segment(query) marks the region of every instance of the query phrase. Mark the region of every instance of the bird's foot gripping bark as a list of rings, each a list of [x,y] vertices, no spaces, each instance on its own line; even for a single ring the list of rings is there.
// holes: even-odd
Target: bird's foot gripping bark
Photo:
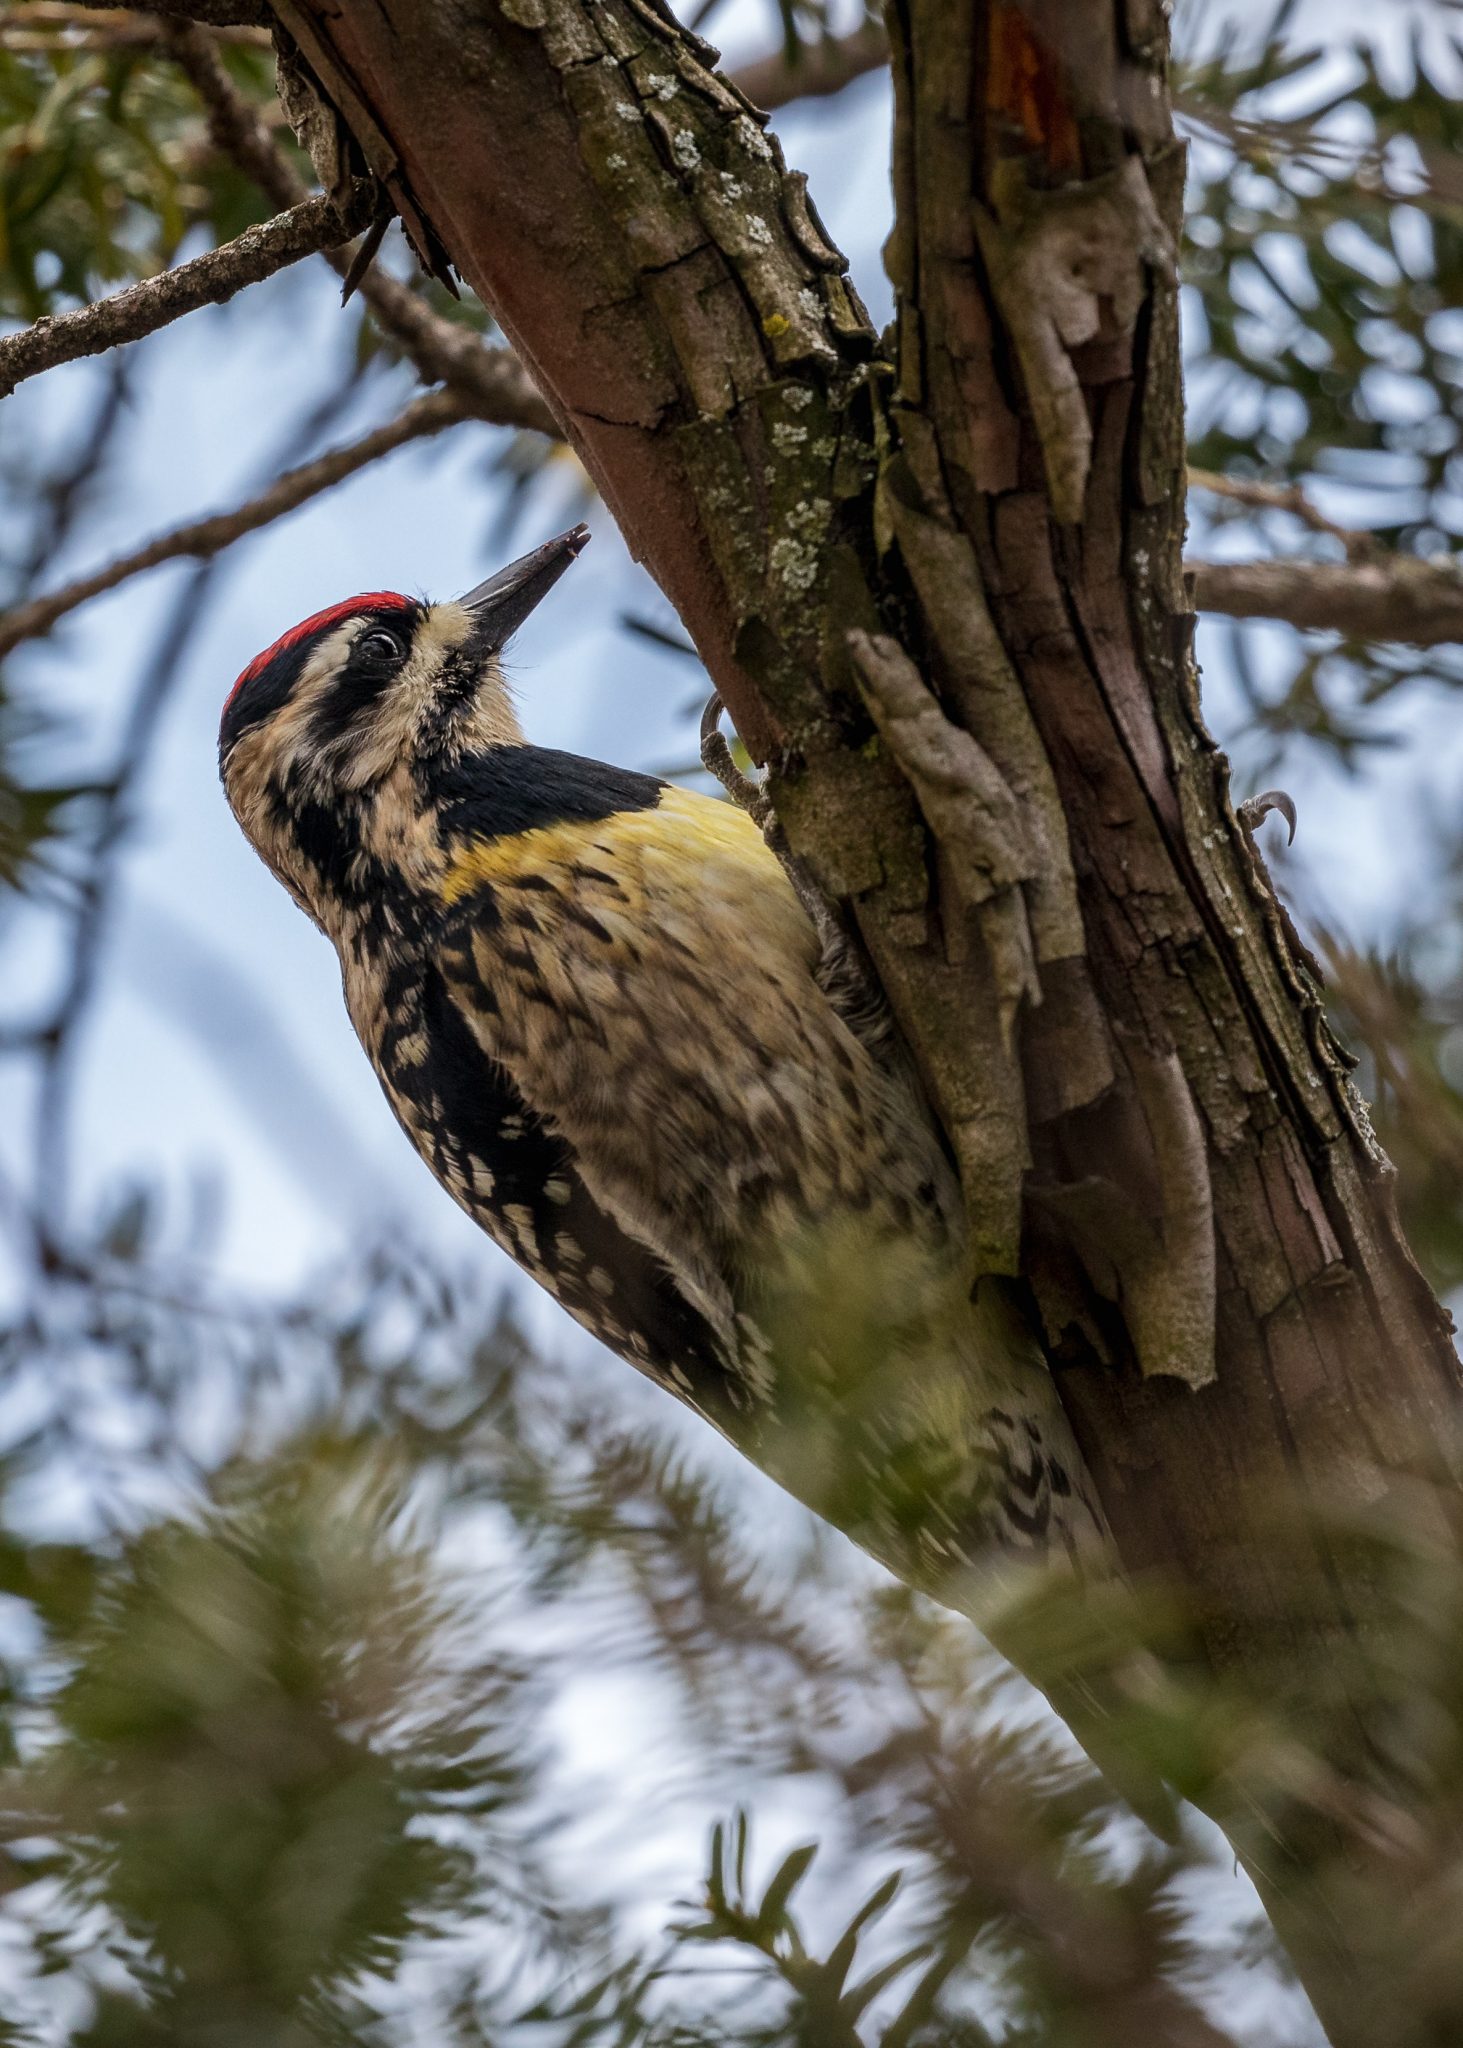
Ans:
[[[803,862],[792,852],[765,784],[741,772],[719,724],[725,708],[719,694],[714,694],[704,708],[700,729],[700,752],[703,766],[757,825],[770,851],[775,855],[817,935],[820,955],[815,977],[831,1005],[865,1046],[883,1061],[888,1059],[893,1029],[885,999],[862,960],[857,944]]]
[[[725,710],[721,696],[714,693],[703,710],[700,728],[700,754],[703,765],[758,827],[768,847],[774,853],[822,942],[837,924],[835,912],[801,862],[792,853],[775,812],[766,784],[741,772],[719,723]]]

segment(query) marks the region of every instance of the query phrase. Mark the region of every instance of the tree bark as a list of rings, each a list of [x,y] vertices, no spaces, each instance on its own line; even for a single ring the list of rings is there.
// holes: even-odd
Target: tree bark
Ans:
[[[1367,1514],[1403,1496],[1417,1452],[1452,1428],[1460,1386],[1448,1325],[1400,1238],[1384,1160],[1327,1026],[1308,961],[1227,798],[1227,765],[1201,722],[1181,552],[1185,476],[1175,274],[1184,160],[1172,136],[1160,0],[895,0],[889,22],[896,99],[895,331],[876,336],[798,178],[703,43],[639,0],[279,0],[276,12],[417,235],[429,230],[486,303],[555,409],[631,544],[677,607],[753,754],[767,763],[790,843],[855,918],[963,1174],[978,1269],[1005,1278],[1042,1335],[1128,1568],[1183,1588],[1209,1668],[1307,1713],[1338,1793],[1253,1806],[1198,1783],[1257,1880],[1336,2043],[1410,2041],[1388,1965],[1308,1882],[1339,1851],[1353,1869],[1374,1855],[1376,1801],[1407,1802],[1387,1759],[1384,1599],[1374,1570],[1306,1515],[1320,1502]],[[944,804],[892,702],[965,737],[934,768],[983,800]]]

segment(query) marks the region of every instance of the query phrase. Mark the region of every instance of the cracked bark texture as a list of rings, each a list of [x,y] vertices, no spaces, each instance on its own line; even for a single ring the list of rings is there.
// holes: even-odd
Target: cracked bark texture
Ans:
[[[1228,800],[1226,764],[1201,721],[1182,561],[1184,454],[1174,271],[1184,167],[1171,130],[1161,0],[895,0],[888,18],[896,96],[893,333],[876,337],[800,180],[705,45],[643,0],[291,0],[276,10],[426,254],[443,249],[486,303],[564,424],[631,545],[678,608],[745,740],[767,762],[790,845],[853,914],[963,1174],[975,1261],[1039,1327],[1127,1566],[1183,1588],[1208,1665],[1307,1710],[1342,1788],[1402,1799],[1388,1777],[1375,1656],[1383,1621],[1367,1571],[1317,1532],[1298,1588],[1295,1541],[1272,1542],[1275,1519],[1327,1500],[1371,1510],[1456,1416],[1459,1379],[1446,1323],[1398,1234],[1389,1179],[1297,943]],[[1345,1802],[1231,1811],[1213,1803],[1262,1891],[1336,2042],[1386,2044],[1397,2020],[1357,1931],[1293,1906],[1294,1878],[1323,1854],[1369,1852]]]

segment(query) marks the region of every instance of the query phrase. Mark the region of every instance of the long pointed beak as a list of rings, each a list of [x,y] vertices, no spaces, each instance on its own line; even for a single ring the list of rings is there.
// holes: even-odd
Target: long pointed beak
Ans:
[[[459,602],[474,615],[474,639],[484,654],[499,650],[539,603],[586,546],[591,536],[588,526],[581,523],[505,567],[463,596]]]

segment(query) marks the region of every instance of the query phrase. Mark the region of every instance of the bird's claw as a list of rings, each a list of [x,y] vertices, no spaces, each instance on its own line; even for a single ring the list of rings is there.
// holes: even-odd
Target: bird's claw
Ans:
[[[700,750],[703,767],[720,782],[734,802],[749,815],[782,868],[826,947],[839,929],[833,912],[801,861],[791,851],[765,785],[741,773],[719,724],[725,706],[717,693],[706,704],[700,724]]]
[[[743,774],[736,764],[719,722],[725,708],[719,694],[713,694],[703,711],[700,727],[700,756],[703,766],[721,784],[728,794],[759,826],[765,829],[771,817],[770,800],[762,784]]]
[[[1242,803],[1237,810],[1238,820],[1247,831],[1253,832],[1268,814],[1275,812],[1283,818],[1288,829],[1288,845],[1293,844],[1297,827],[1297,814],[1294,802],[1287,793],[1279,789],[1271,789],[1262,792]]]

